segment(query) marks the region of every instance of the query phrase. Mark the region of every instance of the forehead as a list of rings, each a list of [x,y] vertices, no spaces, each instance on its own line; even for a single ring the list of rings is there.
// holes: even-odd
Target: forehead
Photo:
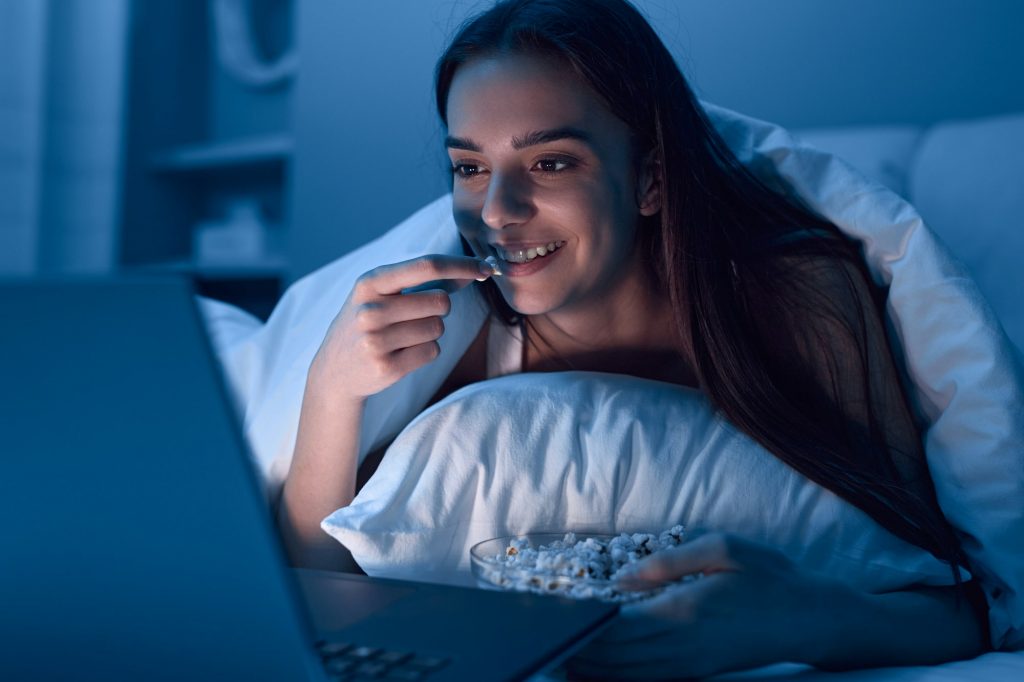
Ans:
[[[454,136],[470,138],[484,145],[509,144],[510,140],[531,131],[567,127],[578,128],[590,134],[593,140],[620,141],[628,139],[629,131],[625,124],[612,114],[601,99],[571,68],[552,59],[529,55],[511,54],[471,60],[459,68],[455,75],[448,95],[447,110],[449,132]]]

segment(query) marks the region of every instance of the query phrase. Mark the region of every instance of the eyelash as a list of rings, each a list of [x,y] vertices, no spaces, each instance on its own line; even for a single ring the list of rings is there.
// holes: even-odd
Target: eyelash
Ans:
[[[566,172],[576,167],[577,163],[569,159],[556,157],[550,157],[538,160],[534,165],[535,167],[544,164],[561,164],[563,167],[557,170],[545,170],[539,169],[536,171],[543,175],[552,176]],[[468,162],[457,162],[452,165],[451,172],[455,178],[463,180],[469,180],[479,175],[479,164]],[[466,173],[469,168],[477,168],[475,172]]]

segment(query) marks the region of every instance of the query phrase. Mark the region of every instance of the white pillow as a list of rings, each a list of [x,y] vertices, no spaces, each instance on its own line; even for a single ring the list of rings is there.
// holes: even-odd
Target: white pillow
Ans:
[[[1024,278],[1020,270],[1024,259],[1024,113],[1019,115],[942,124],[929,130],[916,157],[911,178],[915,205],[930,226],[963,262],[994,309],[1008,335],[1020,349],[1024,350]]]
[[[923,135],[923,129],[916,126],[866,126],[854,127],[807,129],[796,131],[794,138],[800,142],[836,155],[849,163],[868,178],[876,181],[903,197],[909,197],[908,176],[914,153]]]
[[[356,561],[371,575],[452,583],[470,583],[469,550],[474,543],[497,536],[547,530],[608,533],[663,530],[673,525],[731,532],[778,547],[804,568],[837,577],[865,591],[883,591],[918,584],[952,584],[951,570],[927,552],[898,539],[852,505],[800,475],[722,419],[698,391],[666,383],[613,374],[566,372],[512,375],[467,386],[422,413],[394,440],[376,473],[351,504],[327,517],[321,527],[351,550]]]

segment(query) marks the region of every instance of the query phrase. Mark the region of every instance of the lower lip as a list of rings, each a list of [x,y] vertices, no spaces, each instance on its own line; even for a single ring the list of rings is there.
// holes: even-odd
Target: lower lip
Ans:
[[[502,271],[502,275],[509,277],[519,277],[534,274],[549,265],[552,260],[558,256],[565,247],[563,246],[545,256],[539,256],[532,260],[524,263],[513,263],[502,260],[500,262]]]

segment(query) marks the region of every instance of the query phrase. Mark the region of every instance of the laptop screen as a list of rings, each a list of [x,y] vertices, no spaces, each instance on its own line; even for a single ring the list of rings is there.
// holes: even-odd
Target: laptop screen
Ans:
[[[304,679],[319,676],[318,664],[308,645],[311,636],[259,486],[187,284],[180,280],[9,282],[0,284],[0,425],[4,469],[0,497],[4,545],[0,558],[0,668],[9,679],[198,679],[196,675],[222,679]]]

